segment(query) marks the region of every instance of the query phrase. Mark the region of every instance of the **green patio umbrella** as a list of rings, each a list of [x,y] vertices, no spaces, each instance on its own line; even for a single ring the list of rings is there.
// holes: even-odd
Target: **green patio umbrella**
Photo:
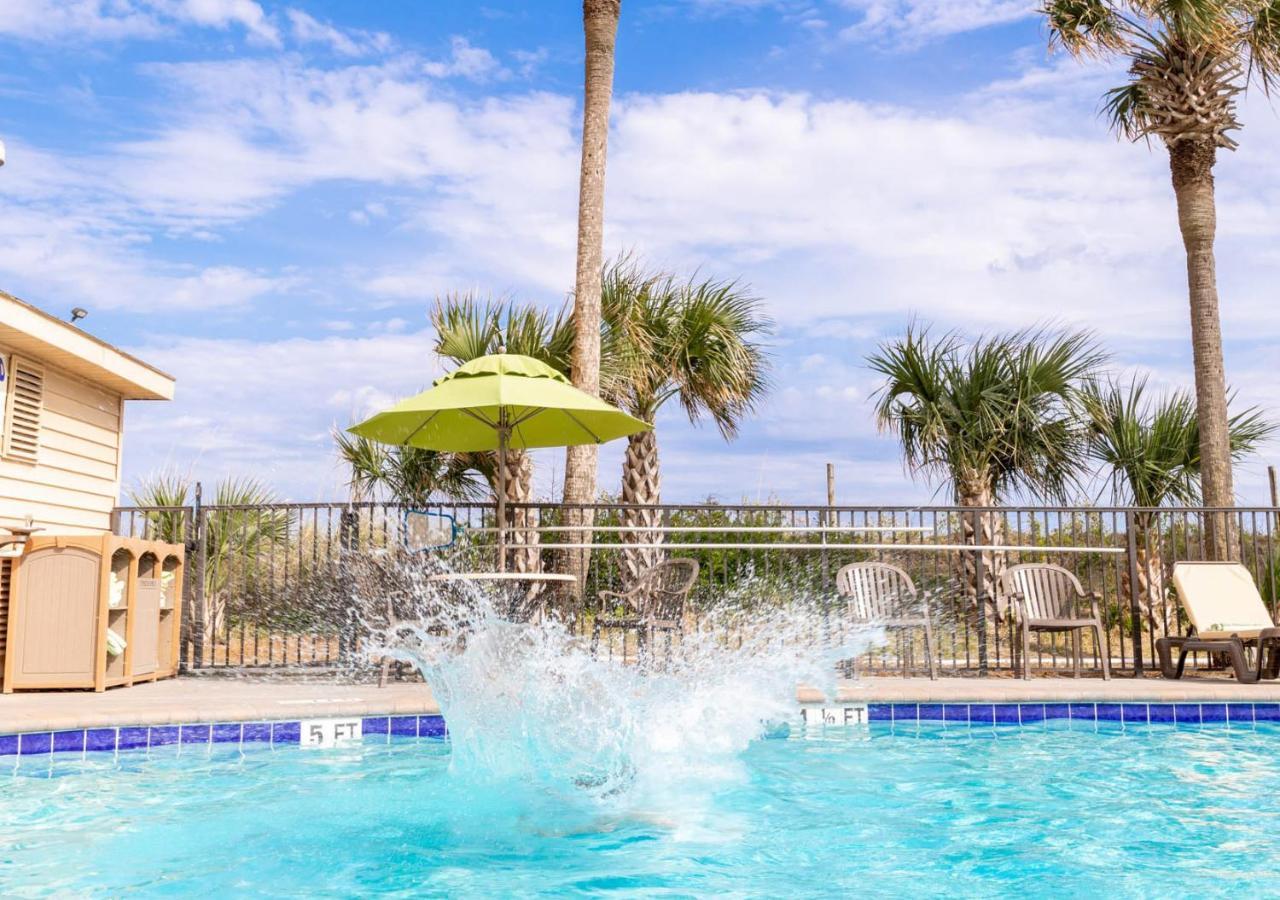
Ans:
[[[351,433],[382,443],[453,452],[497,451],[499,457],[497,498],[499,569],[505,571],[505,485],[507,448],[525,449],[602,443],[653,427],[648,424],[574,387],[563,374],[530,356],[501,353],[477,358],[436,380],[431,389],[404,400],[348,429]]]

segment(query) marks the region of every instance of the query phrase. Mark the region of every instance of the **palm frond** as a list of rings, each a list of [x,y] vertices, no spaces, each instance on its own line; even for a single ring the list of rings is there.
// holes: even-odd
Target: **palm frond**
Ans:
[[[904,338],[885,343],[867,359],[871,369],[885,378],[875,396],[877,421],[900,438],[907,467],[914,474],[947,479],[959,495],[985,494],[995,500],[1016,488],[1050,499],[1063,499],[1083,471],[1083,432],[1076,414],[1080,382],[1106,358],[1088,333],[1052,335],[1037,329],[986,336],[967,345],[953,332],[933,340],[928,328],[912,324]]]
[[[1243,43],[1248,55],[1250,76],[1269,94],[1280,78],[1280,0],[1263,0],[1243,30]]]
[[[632,257],[626,255],[605,269],[602,309],[611,336],[619,345],[609,354],[617,360],[616,376],[611,379],[606,395],[633,414],[651,423],[667,400],[677,399],[692,423],[708,415],[726,439],[734,437],[742,420],[753,412],[769,389],[769,355],[761,340],[772,331],[772,321],[763,313],[761,301],[740,283],[696,277],[683,284],[667,273],[647,271]]]
[[[1196,402],[1189,392],[1179,390],[1152,400],[1146,396],[1146,378],[1136,377],[1126,384],[1109,381],[1094,381],[1085,389],[1083,407],[1089,426],[1089,455],[1103,465],[1115,502],[1153,508],[1166,505],[1193,505],[1200,502],[1200,449]],[[1252,408],[1231,416],[1229,423],[1232,458],[1240,461],[1254,451],[1275,432],[1276,425],[1265,418],[1259,410]]]
[[[1125,21],[1112,4],[1103,0],[1050,0],[1041,7],[1041,13],[1045,15],[1049,31],[1050,48],[1060,47],[1073,55],[1094,57],[1125,50],[1129,43],[1125,33]]]

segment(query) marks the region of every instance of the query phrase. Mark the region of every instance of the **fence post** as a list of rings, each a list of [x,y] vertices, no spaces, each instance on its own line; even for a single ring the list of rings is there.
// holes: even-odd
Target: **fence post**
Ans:
[[[338,572],[339,588],[347,601],[346,612],[346,621],[339,632],[339,660],[344,665],[353,665],[359,641],[359,631],[360,625],[358,605],[355,595],[357,586],[350,565],[350,557],[358,550],[359,532],[359,512],[349,505],[341,511],[339,518],[339,563]]]
[[[978,650],[979,675],[985,678],[989,673],[989,668],[986,603],[985,578],[985,550],[975,549],[975,598],[977,606]],[[973,511],[973,538],[975,547],[980,547],[984,545],[982,530],[982,512]]]
[[[1144,671],[1142,641],[1142,618],[1140,597],[1139,570],[1136,519],[1134,511],[1130,509],[1125,512],[1127,543],[1127,560],[1129,569],[1131,626],[1133,638],[1133,653],[1135,678],[1141,677]]]
[[[205,514],[202,504],[202,485],[197,481],[194,490],[194,504],[191,511],[192,519],[191,537],[188,543],[188,552],[194,552],[194,562],[192,566],[194,581],[189,617],[192,652],[190,667],[194,669],[202,668],[204,657],[205,629],[205,577],[207,561],[206,556]]]

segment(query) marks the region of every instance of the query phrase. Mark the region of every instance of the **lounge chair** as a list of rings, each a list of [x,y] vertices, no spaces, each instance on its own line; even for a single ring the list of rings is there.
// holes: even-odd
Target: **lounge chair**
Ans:
[[[1004,595],[1011,603],[1021,637],[1022,678],[1030,679],[1030,632],[1071,632],[1073,648],[1073,677],[1080,677],[1082,655],[1080,638],[1083,630],[1091,628],[1094,632],[1104,680],[1110,680],[1109,649],[1105,641],[1099,608],[1100,594],[1086,591],[1073,573],[1057,565],[1042,563],[1016,565],[1006,570],[1001,580]],[[1083,615],[1080,604],[1087,599],[1090,606],[1090,615]]]
[[[602,628],[636,629],[642,643],[651,646],[658,632],[672,633],[683,630],[688,597],[698,577],[700,566],[696,560],[685,558],[672,558],[662,562],[643,573],[631,587],[623,591],[601,591],[598,595],[603,607],[624,609],[621,614],[603,612],[594,619],[592,651],[597,648]]]
[[[1240,683],[1255,683],[1264,676],[1274,678],[1280,675],[1280,628],[1276,627],[1249,571],[1242,564],[1229,562],[1178,562],[1172,568],[1172,581],[1191,625],[1185,635],[1161,638],[1155,644],[1165,678],[1182,678],[1187,654],[1197,651],[1226,654]],[[1255,652],[1256,661],[1253,667],[1249,666],[1248,650]],[[1171,655],[1175,647],[1180,653],[1175,667]]]
[[[919,594],[907,573],[891,564],[872,562],[862,562],[845,565],[837,572],[837,589],[848,601],[846,614],[849,621],[855,624],[877,625],[888,630],[922,629],[930,679],[937,679],[937,661],[934,654],[930,616],[927,599]],[[907,652],[900,655],[903,677],[907,675]]]

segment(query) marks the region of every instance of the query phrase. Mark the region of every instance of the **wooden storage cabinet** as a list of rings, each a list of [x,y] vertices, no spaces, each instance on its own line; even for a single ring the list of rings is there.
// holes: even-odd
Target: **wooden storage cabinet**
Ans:
[[[20,557],[9,561],[7,633],[4,640],[3,691],[68,688],[102,689],[174,676],[178,667],[184,549],[181,545],[113,536],[42,536],[30,536]]]

